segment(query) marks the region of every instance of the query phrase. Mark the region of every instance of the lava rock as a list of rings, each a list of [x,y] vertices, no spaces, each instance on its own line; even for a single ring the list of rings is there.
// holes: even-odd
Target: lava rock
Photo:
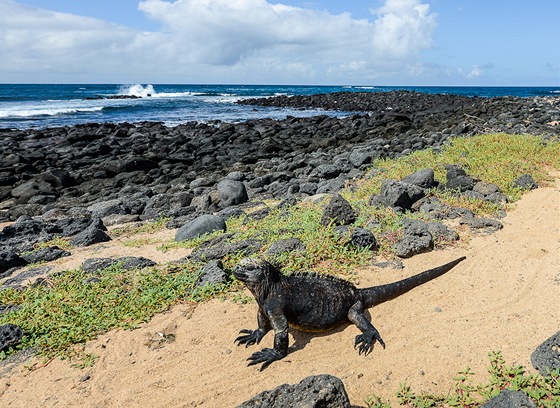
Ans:
[[[266,254],[270,256],[274,256],[282,253],[291,252],[303,252],[306,248],[304,243],[298,238],[288,238],[286,239],[280,240],[273,243],[267,251]]]
[[[520,391],[506,390],[501,391],[496,397],[494,397],[481,406],[481,408],[536,408],[536,405],[529,399],[527,395]]]
[[[175,240],[179,242],[192,239],[216,231],[226,231],[226,224],[221,216],[205,214],[198,217],[178,229],[175,236]]]
[[[220,199],[220,206],[223,208],[244,203],[248,201],[248,196],[246,188],[243,182],[234,180],[224,179],[217,184],[217,188],[219,193]]]
[[[380,191],[379,196],[372,196],[370,199],[370,205],[375,205],[377,202],[385,206],[405,210],[409,210],[415,202],[423,198],[425,194],[422,188],[412,184],[389,179],[383,179]]]
[[[52,246],[36,250],[29,253],[22,254],[22,257],[27,263],[48,262],[58,259],[62,257],[70,256],[71,253],[62,249],[57,246]]]
[[[514,181],[514,186],[518,187],[524,190],[530,190],[534,189],[538,187],[538,185],[530,174],[524,174],[518,178]]]
[[[242,209],[238,207],[232,206],[233,207],[228,207],[220,211],[217,215],[221,217],[224,221],[226,221],[231,218],[241,217],[242,216],[246,215],[246,212]]]
[[[469,215],[462,218],[459,222],[462,225],[468,225],[473,232],[480,234],[489,234],[494,232],[503,228],[503,225],[500,221],[486,217],[476,217]]]
[[[419,171],[403,178],[401,182],[412,184],[422,188],[426,189],[434,187],[437,183],[435,182],[433,169],[428,168]]]
[[[305,378],[298,384],[293,385],[285,384],[269,391],[264,391],[251,399],[241,404],[236,408],[253,408],[268,407],[273,408],[296,407],[348,408],[352,407],[342,381],[336,377],[324,374]]]
[[[23,332],[21,328],[13,324],[0,325],[0,351],[5,350],[18,344],[19,344],[23,336]]]
[[[456,165],[446,165],[447,173],[447,180],[446,189],[460,190],[458,191],[463,192],[473,189],[474,185],[474,179],[466,174],[466,173],[460,166]]]
[[[107,242],[111,240],[111,239],[103,229],[101,229],[97,223],[93,222],[83,232],[79,233],[73,237],[70,241],[71,246],[80,247],[92,245],[96,243]]]
[[[102,218],[106,217],[110,215],[119,214],[119,215],[126,214],[126,211],[121,199],[116,199],[112,200],[98,202],[87,207],[87,210],[91,212],[92,218]]]
[[[120,263],[123,270],[141,269],[157,265],[157,263],[147,258],[141,257],[135,257],[127,256],[129,257],[109,258],[89,258],[84,261],[81,267],[84,272],[93,273]]]
[[[419,220],[406,219],[403,221],[404,227],[404,237],[395,245],[396,255],[402,258],[408,258],[414,255],[431,250],[433,247],[433,238],[428,229],[428,226],[423,222]]]
[[[226,274],[221,260],[217,259],[216,260],[212,260],[205,265],[199,270],[200,276],[195,286],[196,287],[203,287],[207,285],[207,284],[212,285],[218,284],[222,282],[226,279]]]
[[[192,254],[187,257],[193,261],[208,261],[217,259],[221,259],[230,254],[239,253],[243,256],[250,256],[260,251],[263,246],[263,242],[253,239],[249,239],[247,240],[240,241],[233,243],[226,243],[222,242],[208,247],[202,247],[192,253]]]
[[[0,277],[4,277],[9,275],[2,275],[12,268],[22,267],[28,264],[28,262],[13,251],[5,250],[0,250]]]
[[[356,214],[352,207],[347,200],[343,198],[340,194],[335,194],[325,208],[323,213],[321,222],[323,226],[328,226],[331,222],[335,225],[345,225],[352,224],[356,219]]]
[[[52,195],[54,191],[53,187],[48,183],[42,180],[31,180],[18,186],[11,190],[11,195],[16,198],[18,203],[27,203],[29,199],[36,196],[45,194]]]
[[[373,249],[377,244],[376,238],[372,232],[366,229],[362,228],[356,228],[352,233],[349,243],[354,246],[359,248],[368,249]]]
[[[2,284],[1,288],[14,288],[16,289],[23,288],[28,281],[37,277],[45,275],[49,273],[52,268],[51,266],[42,266],[34,268],[30,268],[20,272],[14,276],[7,279]]]
[[[534,368],[538,370],[543,376],[548,374],[547,369],[553,370],[556,369],[560,369],[560,330],[540,345],[537,348],[531,355],[531,362]]]

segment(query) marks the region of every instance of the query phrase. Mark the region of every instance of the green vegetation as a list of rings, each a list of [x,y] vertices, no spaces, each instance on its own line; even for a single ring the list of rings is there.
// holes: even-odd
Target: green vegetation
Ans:
[[[34,347],[46,358],[59,357],[66,358],[70,357],[89,358],[82,353],[82,348],[76,346],[114,328],[135,328],[139,323],[147,321],[156,313],[164,311],[179,300],[188,300],[199,301],[226,290],[226,284],[221,287],[204,288],[193,291],[198,275],[199,265],[193,263],[169,270],[161,268],[148,268],[141,270],[124,270],[120,263],[93,274],[89,274],[79,270],[66,271],[49,278],[44,285],[34,285],[22,291],[10,289],[0,291],[0,304],[18,305],[18,309],[6,315],[0,315],[0,324],[12,323],[21,327],[25,334],[24,338],[18,349]],[[12,351],[0,353],[0,358],[10,355]]]
[[[455,384],[448,394],[416,394],[408,384],[402,384],[396,394],[401,406],[420,408],[437,407],[477,407],[497,395],[503,390],[522,391],[539,407],[553,408],[560,406],[560,370],[553,370],[547,377],[539,374],[526,374],[523,366],[507,366],[501,352],[489,352],[490,366],[488,370],[490,377],[486,382],[476,385],[471,381],[473,373],[468,367],[454,378]],[[384,401],[373,393],[365,402],[369,408],[388,408],[392,405],[388,402]]]
[[[399,159],[375,161],[373,175],[358,181],[342,193],[358,213],[355,227],[366,227],[374,232],[379,244],[378,252],[346,246],[349,237],[337,234],[332,226],[324,226],[320,223],[324,203],[302,203],[293,207],[272,210],[268,216],[259,221],[243,218],[230,219],[227,224],[229,243],[249,239],[261,240],[264,244],[261,255],[275,242],[281,239],[297,237],[306,245],[306,252],[279,255],[271,259],[287,271],[306,270],[339,275],[352,280],[355,270],[371,263],[375,256],[393,257],[392,245],[402,237],[402,216],[389,209],[375,209],[367,204],[370,196],[378,192],[383,178],[399,179],[418,170],[430,167],[434,169],[438,180],[445,181],[445,164],[460,163],[472,176],[498,185],[513,203],[523,192],[513,187],[513,181],[523,173],[529,173],[541,184],[546,183],[549,169],[560,169],[560,141],[543,142],[540,137],[491,134],[454,140],[439,153],[430,150],[420,151]],[[201,263],[188,262],[138,270],[125,270],[119,264],[92,275],[79,270],[66,271],[49,278],[45,285],[35,285],[22,290],[0,290],[0,305],[17,305],[19,309],[0,316],[0,324],[13,323],[24,329],[25,337],[18,349],[33,347],[46,358],[77,358],[81,365],[94,363],[96,357],[84,354],[83,346],[85,342],[113,328],[133,328],[180,301],[200,302],[216,296],[227,296],[240,303],[252,301],[239,292],[240,285],[230,277],[224,284],[194,289]],[[433,190],[430,194],[449,204],[466,207],[478,214],[492,214],[503,208],[477,200],[467,200],[454,194]],[[162,218],[155,222],[111,231],[113,236],[129,236],[163,230],[168,219]],[[551,381],[529,377],[522,389],[535,386],[534,397],[539,402],[539,393],[558,395],[558,374]],[[194,248],[218,237],[219,232],[187,242],[167,242],[157,248],[163,251],[176,247]],[[408,388],[404,386],[399,392],[403,402],[412,406],[430,406]],[[501,387],[503,378],[512,374],[502,363],[496,367],[495,387]],[[230,271],[243,255],[238,253],[229,255],[223,261],[226,271]],[[67,240],[61,238],[41,245],[69,249]],[[154,243],[148,239],[132,239],[127,244],[137,246]],[[470,373],[467,369],[459,383],[464,387]],[[383,406],[381,401],[372,397],[369,406]],[[461,395],[475,393],[470,388],[461,388]],[[16,350],[0,352],[1,360]],[[515,387],[522,373],[515,371]],[[454,243],[441,241],[436,244],[440,247]],[[422,215],[408,213],[406,217],[418,218]],[[455,403],[445,396],[447,404]],[[466,399],[456,403],[464,406]],[[486,387],[484,392],[495,392]]]
[[[74,247],[69,243],[70,239],[69,238],[61,237],[57,236],[51,240],[39,243],[34,246],[34,250],[39,250],[45,248],[53,247],[56,246],[63,250],[69,251]]]
[[[140,225],[127,225],[121,228],[115,228],[112,232],[111,230],[111,235],[117,237],[122,236],[151,233],[165,229],[165,224],[171,219],[163,216],[154,221],[144,223]]]
[[[492,183],[496,184],[508,198],[512,202],[518,200],[523,192],[519,189],[514,187],[513,181],[521,175],[525,173],[531,174],[539,184],[547,181],[549,171],[553,168],[560,169],[560,144],[558,140],[545,142],[539,136],[496,134],[485,134],[473,137],[455,138],[441,152],[437,153],[430,149],[415,152],[410,155],[395,160],[391,159],[375,161],[374,166],[381,174],[361,182],[355,196],[365,199],[374,192],[378,192],[383,178],[401,179],[408,175],[425,168],[430,168],[434,169],[436,179],[445,182],[446,178],[445,164],[460,164],[470,176]],[[459,201],[459,205],[463,205],[478,214],[487,213],[488,208],[482,207],[476,202],[471,203]],[[439,193],[433,192],[440,199]]]

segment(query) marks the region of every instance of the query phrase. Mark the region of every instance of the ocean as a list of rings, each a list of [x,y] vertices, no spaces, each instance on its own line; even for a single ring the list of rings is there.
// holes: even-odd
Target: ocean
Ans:
[[[0,84],[0,128],[16,128],[20,129],[53,127],[95,122],[126,122],[157,121],[171,126],[191,121],[208,122],[217,120],[235,122],[266,117],[280,119],[289,116],[308,116],[320,114],[343,116],[349,112],[328,112],[317,109],[298,109],[246,106],[233,103],[239,99],[280,95],[299,95],[340,92],[385,92],[395,90],[405,90],[429,93],[459,94],[474,97],[515,96],[519,97],[548,96],[560,96],[560,87],[422,87],[364,86],[281,86],[247,85],[170,85],[144,84],[118,85],[66,84],[62,85],[42,84]],[[116,99],[115,96],[137,96],[139,99]]]

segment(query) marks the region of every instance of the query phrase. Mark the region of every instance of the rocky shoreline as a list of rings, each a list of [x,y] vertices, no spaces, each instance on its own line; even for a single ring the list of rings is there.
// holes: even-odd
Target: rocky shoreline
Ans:
[[[560,134],[560,98],[545,97],[527,98],[470,98],[453,95],[433,95],[402,91],[383,93],[349,93],[247,100],[243,103],[283,106],[335,107],[362,112],[345,118],[336,118],[325,115],[306,118],[289,117],[284,120],[261,119],[238,123],[187,123],[170,128],[160,123],[94,123],[69,127],[20,130],[0,129],[0,222],[21,221],[0,232],[2,273],[35,260],[21,260],[20,254],[32,250],[34,245],[57,236],[72,237],[72,245],[81,246],[110,239],[103,230],[110,224],[170,217],[169,227],[177,228],[201,215],[222,211],[233,213],[236,205],[251,199],[271,198],[296,201],[320,193],[336,193],[350,179],[361,177],[375,158],[394,157],[428,147],[439,149],[449,138],[487,132],[528,133],[541,135],[546,139]],[[56,255],[44,254],[46,260]]]

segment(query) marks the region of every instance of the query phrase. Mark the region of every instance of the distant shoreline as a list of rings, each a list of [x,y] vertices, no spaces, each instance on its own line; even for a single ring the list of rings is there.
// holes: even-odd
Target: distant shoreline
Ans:
[[[335,106],[327,108],[335,111],[287,106],[255,104],[251,106],[235,103],[247,99],[294,96],[300,98],[321,94],[366,93],[385,93],[407,91],[431,95],[453,95],[484,98],[501,97],[517,97],[526,98],[546,96],[560,96],[560,87],[387,87],[365,86],[286,86],[222,85],[75,85],[0,85],[0,128],[39,129],[89,123],[121,123],[162,122],[169,127],[192,121],[207,123],[215,121],[237,123],[242,121],[266,118],[283,119],[288,116],[310,116],[322,114],[342,116],[348,113]]]

